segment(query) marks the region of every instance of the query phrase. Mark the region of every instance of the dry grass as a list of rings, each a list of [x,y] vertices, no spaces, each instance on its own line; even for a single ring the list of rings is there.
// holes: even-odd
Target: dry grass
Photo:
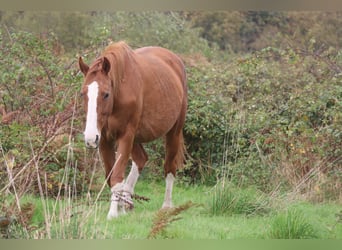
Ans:
[[[160,209],[155,215],[151,229],[148,236],[148,239],[152,239],[155,238],[162,233],[165,232],[166,227],[175,221],[179,220],[182,218],[178,216],[192,207],[200,206],[199,205],[192,202],[193,201],[189,201],[179,206],[167,209]]]

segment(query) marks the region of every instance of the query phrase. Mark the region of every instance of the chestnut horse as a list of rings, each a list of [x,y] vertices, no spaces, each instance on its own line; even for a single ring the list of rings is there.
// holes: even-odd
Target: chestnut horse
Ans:
[[[110,45],[103,51],[102,55],[89,66],[79,57],[79,66],[85,77],[84,83],[81,91],[84,99],[86,115],[86,124],[84,134],[86,146],[90,148],[99,148],[105,169],[107,181],[112,191],[110,208],[107,218],[112,219],[125,212],[125,207],[133,208],[132,196],[137,179],[148,159],[142,143],[149,142],[161,137],[165,137],[165,148],[166,152],[164,168],[166,183],[165,197],[162,208],[172,207],[172,190],[177,168],[181,167],[184,162],[184,152],[183,129],[187,107],[187,92],[185,68],[181,59],[169,50],[159,47],[145,47],[134,50],[124,42],[119,42]],[[125,182],[125,169],[131,156],[132,166],[129,174]]]

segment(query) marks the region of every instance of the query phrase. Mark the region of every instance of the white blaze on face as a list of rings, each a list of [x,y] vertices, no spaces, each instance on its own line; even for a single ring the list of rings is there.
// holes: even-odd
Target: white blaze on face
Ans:
[[[97,148],[100,137],[100,133],[97,127],[97,103],[98,91],[99,87],[97,82],[95,81],[89,85],[88,86],[88,93],[87,91],[88,101],[87,108],[88,108],[86,120],[86,127],[84,133],[85,138],[85,142],[88,147]]]

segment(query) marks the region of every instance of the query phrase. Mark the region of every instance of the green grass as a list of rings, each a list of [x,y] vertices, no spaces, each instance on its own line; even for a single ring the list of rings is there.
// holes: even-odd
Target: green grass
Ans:
[[[291,210],[286,210],[285,212],[281,212],[275,216],[271,223],[271,227],[269,233],[270,238],[281,239],[303,239],[318,238],[318,232],[312,225],[302,212],[293,209]]]
[[[342,224],[337,215],[341,212],[341,207],[337,204],[314,204],[299,202],[286,202],[274,197],[267,204],[267,212],[257,213],[258,209],[251,213],[251,208],[260,207],[266,196],[262,196],[254,189],[241,189],[231,186],[230,198],[235,196],[235,200],[242,199],[237,204],[235,212],[212,213],[215,188],[203,186],[185,186],[176,183],[173,194],[173,202],[176,207],[184,204],[190,201],[199,205],[180,212],[177,220],[171,222],[158,234],[153,238],[162,239],[258,239],[281,238],[307,238],[342,239]],[[62,197],[58,200],[52,199],[44,199],[32,196],[25,196],[20,199],[22,204],[32,202],[35,207],[33,216],[31,220],[31,229],[21,230],[19,226],[13,227],[11,237],[20,238],[87,239],[147,239],[153,225],[153,221],[163,202],[164,188],[164,183],[152,182],[141,180],[136,185],[136,194],[151,198],[148,202],[135,202],[135,210],[110,222],[106,220],[109,204],[109,190],[105,190],[101,196],[99,202],[95,205],[85,198],[73,199],[69,197]],[[287,234],[286,226],[289,222],[299,234]],[[97,197],[95,193],[90,195],[92,201]],[[298,225],[298,229],[293,225]],[[245,206],[250,209],[242,208]]]
[[[225,215],[242,214],[249,215],[264,214],[268,212],[269,208],[269,199],[263,193],[252,187],[248,188],[240,188],[225,180],[220,180],[217,184],[214,189],[212,195],[212,203],[210,207],[210,212],[214,215]]]

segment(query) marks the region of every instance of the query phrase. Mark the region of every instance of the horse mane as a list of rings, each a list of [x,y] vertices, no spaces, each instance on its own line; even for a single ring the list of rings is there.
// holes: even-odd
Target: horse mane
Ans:
[[[112,43],[105,48],[101,56],[94,61],[90,68],[90,72],[93,71],[93,72],[97,71],[102,70],[102,64],[105,56],[111,64],[110,70],[108,74],[112,82],[114,93],[115,96],[118,91],[119,84],[123,81],[124,76],[128,63],[132,64],[132,61],[135,62],[134,56],[134,52],[130,46],[124,41],[121,41],[116,43]]]

